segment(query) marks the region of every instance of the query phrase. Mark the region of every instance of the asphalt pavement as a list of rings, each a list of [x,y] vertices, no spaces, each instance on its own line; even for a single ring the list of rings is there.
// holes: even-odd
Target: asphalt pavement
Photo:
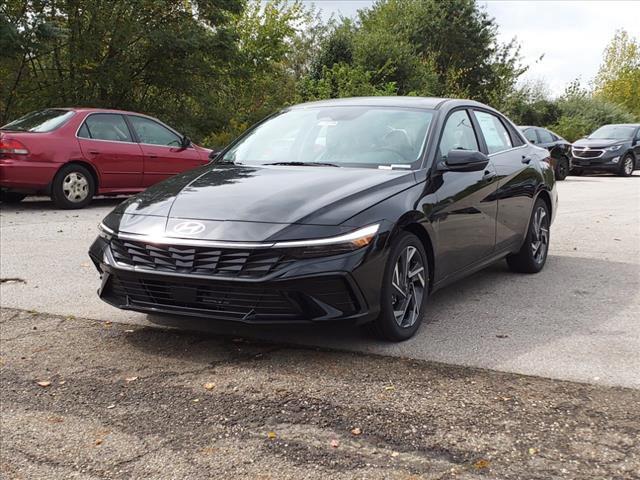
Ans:
[[[151,318],[165,326],[258,338],[282,344],[300,344],[425,360],[599,384],[640,388],[640,172],[629,178],[606,176],[572,177],[558,184],[560,202],[557,218],[551,230],[551,247],[545,270],[537,275],[513,274],[501,262],[435,294],[431,299],[425,322],[415,338],[401,344],[388,344],[374,340],[359,329],[342,327],[246,327],[180,318]],[[146,315],[120,311],[100,301],[95,293],[99,283],[98,276],[86,253],[96,233],[96,225],[120,200],[99,198],[89,208],[79,211],[61,211],[44,199],[33,199],[16,206],[1,205],[0,213],[0,306],[84,318],[140,325],[151,325]]]

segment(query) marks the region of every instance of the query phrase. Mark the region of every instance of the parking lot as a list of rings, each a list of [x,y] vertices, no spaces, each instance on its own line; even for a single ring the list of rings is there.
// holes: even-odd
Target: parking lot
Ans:
[[[295,328],[247,327],[178,318],[162,321],[163,326],[257,338],[283,344],[301,344],[372,353],[607,385],[640,388],[640,194],[640,174],[627,178],[605,176],[571,177],[558,184],[560,203],[558,214],[551,231],[551,247],[547,265],[541,274],[530,276],[510,273],[502,262],[436,294],[431,300],[427,321],[414,339],[400,344],[386,344],[373,340],[358,329],[335,326]],[[1,261],[1,303],[3,307],[129,324],[150,325],[145,315],[117,310],[101,302],[95,294],[99,282],[97,274],[87,255],[87,250],[96,233],[96,226],[103,216],[119,202],[115,199],[97,199],[88,209],[77,211],[56,210],[46,199],[33,199],[16,206],[2,206],[0,219]]]

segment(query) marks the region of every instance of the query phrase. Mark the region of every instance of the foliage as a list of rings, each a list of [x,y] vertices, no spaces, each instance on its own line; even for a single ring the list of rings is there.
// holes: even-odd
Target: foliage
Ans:
[[[605,123],[627,121],[640,117],[639,41],[619,31],[607,49],[593,92],[585,91],[575,82],[562,97],[553,100],[542,83],[517,83],[527,68],[521,65],[516,42],[499,43],[497,24],[475,0],[377,0],[371,7],[361,10],[355,19],[322,20],[318,13],[298,0],[2,0],[0,12],[0,125],[35,109],[54,106],[92,106],[134,110],[156,116],[205,145],[222,147],[253,123],[294,102],[349,96],[412,95],[472,98],[502,109],[518,123],[550,126],[571,140]]]
[[[621,105],[640,119],[640,42],[635,38],[630,37],[626,31],[619,29],[605,50],[603,62],[596,77],[595,83],[596,87],[595,94],[602,99]]]

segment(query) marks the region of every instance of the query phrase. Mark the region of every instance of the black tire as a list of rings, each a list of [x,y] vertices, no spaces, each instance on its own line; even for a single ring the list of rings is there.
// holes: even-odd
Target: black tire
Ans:
[[[4,191],[0,191],[0,202],[8,204],[15,204],[19,203],[28,196],[25,194]]]
[[[569,159],[565,157],[562,157],[557,160],[555,171],[556,180],[561,181],[565,180],[569,173],[570,166]]]
[[[59,208],[68,209],[78,209],[83,208],[90,203],[95,193],[95,182],[92,175],[86,167],[76,164],[69,164],[60,169],[53,180],[51,197],[54,202]]]
[[[629,153],[622,157],[620,162],[620,166],[618,171],[618,175],[624,177],[628,177],[632,175],[635,168],[635,161],[632,155]]]
[[[570,175],[575,176],[582,176],[584,172],[582,169],[572,169],[571,168]]]
[[[380,339],[397,342],[409,339],[416,333],[420,326],[424,312],[429,290],[429,275],[427,255],[421,242],[415,235],[404,231],[393,242],[383,277],[381,292],[381,312],[377,319],[372,322],[371,327],[374,334]],[[408,273],[420,272],[412,276],[413,280],[409,280],[409,276],[402,273],[403,277],[395,284],[400,284],[402,288],[394,287],[394,273],[400,259],[403,254],[409,255],[409,266]],[[398,320],[394,313],[394,307],[404,311]],[[400,290],[404,290],[405,294],[400,294]],[[414,299],[413,304],[410,298]]]
[[[545,265],[548,252],[550,236],[550,212],[546,202],[539,197],[535,203],[527,230],[525,240],[519,252],[507,256],[506,260],[511,270],[520,273],[538,273]],[[540,220],[538,215],[542,215],[541,211],[544,214]],[[540,227],[536,227],[539,221]]]

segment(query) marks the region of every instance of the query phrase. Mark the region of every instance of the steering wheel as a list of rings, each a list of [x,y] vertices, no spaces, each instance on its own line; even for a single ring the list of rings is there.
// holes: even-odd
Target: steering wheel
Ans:
[[[415,160],[410,157],[407,156],[406,153],[398,149],[388,146],[378,146],[373,149],[373,151],[389,151],[399,156],[404,160],[409,163],[413,162]]]

